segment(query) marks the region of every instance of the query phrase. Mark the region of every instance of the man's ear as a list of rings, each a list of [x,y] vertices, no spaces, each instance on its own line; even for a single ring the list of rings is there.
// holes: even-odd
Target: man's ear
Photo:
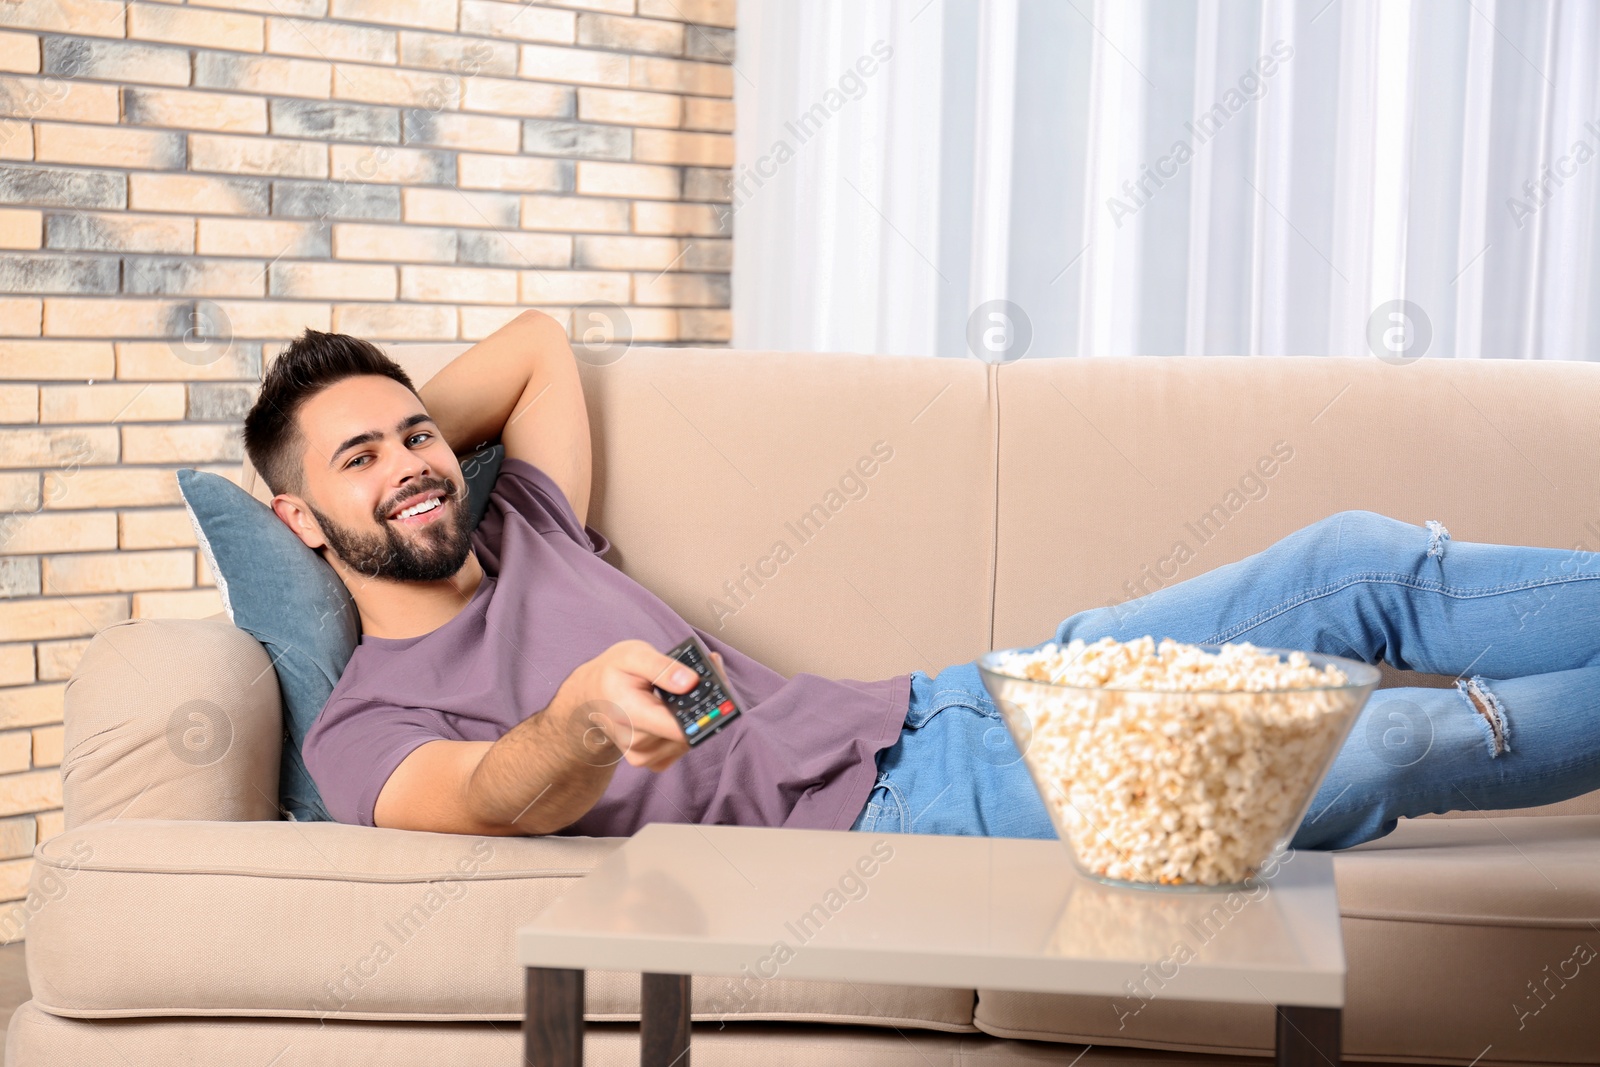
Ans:
[[[294,495],[281,493],[274,496],[270,506],[278,518],[310,548],[314,550],[320,549],[327,543],[313,515],[302,499]]]

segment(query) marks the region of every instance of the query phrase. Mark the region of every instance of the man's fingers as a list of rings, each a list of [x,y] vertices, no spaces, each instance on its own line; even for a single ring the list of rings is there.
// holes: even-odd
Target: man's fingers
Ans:
[[[612,663],[619,668],[649,683],[675,693],[689,692],[698,682],[698,674],[641,640],[627,640],[611,646]]]

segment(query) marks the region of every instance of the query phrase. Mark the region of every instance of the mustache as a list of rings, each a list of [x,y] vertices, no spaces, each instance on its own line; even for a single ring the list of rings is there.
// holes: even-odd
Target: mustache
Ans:
[[[411,487],[384,507],[378,516],[380,522],[387,521],[400,502],[415,495],[420,491],[424,495],[433,490],[439,491],[441,496],[441,506],[455,499],[457,491],[453,482],[441,479],[437,482],[423,483],[417,486]]]

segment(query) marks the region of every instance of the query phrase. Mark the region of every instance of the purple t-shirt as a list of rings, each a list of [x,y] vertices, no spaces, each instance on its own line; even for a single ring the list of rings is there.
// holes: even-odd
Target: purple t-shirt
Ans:
[[[649,590],[601,558],[612,546],[602,534],[580,522],[565,495],[545,472],[523,460],[508,458],[502,464],[484,516],[470,539],[486,574],[468,604],[453,619],[427,634],[402,640],[364,636],[303,744],[304,759],[330,813],[337,821],[372,826],[375,801],[387,778],[412,750],[430,740],[496,741],[528,716],[544,710],[570,672],[620,640],[641,639],[664,652],[694,633],[721,656],[743,713],[664,772],[651,772],[619,760],[603,798],[563,834],[627,837],[650,822],[728,824],[847,830],[865,804],[876,777],[875,754],[898,740],[910,699],[910,674],[879,681],[836,680],[804,672],[789,679],[689,623]]]

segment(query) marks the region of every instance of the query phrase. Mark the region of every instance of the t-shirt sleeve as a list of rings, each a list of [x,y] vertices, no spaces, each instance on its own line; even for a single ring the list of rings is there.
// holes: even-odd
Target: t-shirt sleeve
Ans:
[[[611,544],[603,534],[579,520],[564,492],[545,471],[522,459],[507,458],[503,461],[491,494],[491,500],[498,496],[505,507],[519,514],[541,533],[560,533],[588,551],[601,556],[610,550]]]
[[[416,747],[433,740],[458,738],[448,731],[438,713],[429,709],[406,707],[355,698],[334,698],[323,711],[308,733],[301,754],[329,813],[337,822],[373,826],[375,801],[393,771]]]

